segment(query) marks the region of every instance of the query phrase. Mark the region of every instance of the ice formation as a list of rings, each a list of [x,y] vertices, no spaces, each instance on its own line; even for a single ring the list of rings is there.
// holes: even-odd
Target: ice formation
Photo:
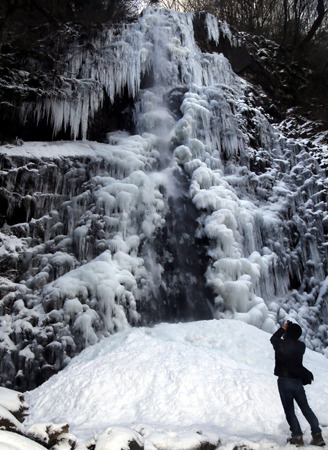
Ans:
[[[271,332],[278,323],[290,317],[304,326],[307,346],[323,351],[327,340],[327,247],[324,240],[327,229],[327,180],[316,159],[300,141],[287,139],[269,123],[262,110],[257,105],[253,87],[234,73],[223,54],[202,52],[194,38],[193,15],[149,8],[134,22],[109,29],[94,41],[87,52],[72,53],[66,75],[75,74],[62,98],[45,98],[35,107],[26,103],[22,110],[22,118],[33,112],[37,121],[45,117],[52,123],[54,135],[63,128],[71,130],[72,142],[26,143],[19,148],[1,147],[2,173],[8,190],[16,188],[21,178],[30,184],[29,192],[23,185],[18,202],[8,205],[9,217],[16,207],[22,220],[4,224],[0,235],[2,260],[15,265],[16,277],[1,277],[1,289],[5,294],[1,300],[1,368],[3,383],[23,384],[27,373],[34,373],[29,382],[32,387],[63,367],[77,352],[116,331],[137,324],[206,317],[239,319]],[[105,93],[113,103],[126,90],[135,103],[135,135],[122,130],[108,134],[108,143],[86,142],[88,123],[103,102]],[[234,46],[237,41],[226,25],[206,14],[207,38],[217,43],[223,35]]]

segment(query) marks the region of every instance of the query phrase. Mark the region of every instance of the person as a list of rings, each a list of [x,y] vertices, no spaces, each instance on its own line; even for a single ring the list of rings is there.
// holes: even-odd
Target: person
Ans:
[[[278,388],[285,415],[291,431],[291,438],[286,439],[288,442],[299,447],[304,445],[303,438],[303,434],[298,420],[295,413],[294,404],[295,400],[304,416],[309,423],[311,428],[312,438],[311,445],[320,446],[324,446],[325,442],[322,437],[321,431],[318,420],[308,403],[302,381],[303,361],[303,356],[305,352],[305,344],[298,340],[302,333],[302,329],[298,324],[287,321],[282,328],[279,328],[272,336],[270,340],[275,350],[275,366],[274,373],[278,378]]]

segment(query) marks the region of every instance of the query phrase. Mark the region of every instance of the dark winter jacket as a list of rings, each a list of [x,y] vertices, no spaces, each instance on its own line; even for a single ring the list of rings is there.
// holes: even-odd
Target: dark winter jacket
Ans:
[[[302,378],[302,362],[305,351],[305,344],[299,340],[290,338],[286,332],[283,340],[282,337],[285,332],[284,328],[279,328],[272,336],[270,340],[275,350],[275,365],[274,374],[279,377],[290,378]]]

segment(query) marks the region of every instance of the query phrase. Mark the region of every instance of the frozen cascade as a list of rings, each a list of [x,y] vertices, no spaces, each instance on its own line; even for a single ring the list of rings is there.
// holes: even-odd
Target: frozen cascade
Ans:
[[[148,7],[135,22],[116,25],[100,32],[89,47],[71,48],[66,72],[61,75],[67,86],[61,96],[42,98],[37,105],[27,103],[22,106],[22,119],[34,114],[36,123],[46,118],[52,125],[54,136],[61,130],[70,130],[72,142],[27,143],[18,148],[3,146],[0,151],[1,171],[0,201],[7,217],[0,217],[0,255],[4,276],[0,277],[1,301],[1,383],[22,389],[34,387],[67,364],[71,357],[115,331],[139,324],[209,318],[237,318],[270,332],[288,317],[301,323],[309,347],[325,352],[328,326],[327,317],[327,178],[307,147],[296,140],[286,139],[267,119],[259,107],[253,87],[234,73],[227,59],[221,53],[201,51],[194,33],[195,15]],[[88,126],[107,96],[113,104],[126,93],[133,101],[134,135],[123,129],[108,133],[106,143],[87,141]],[[203,15],[206,39],[217,44],[223,36],[233,46],[239,43],[227,25],[208,15]]]
[[[196,48],[193,35],[193,14],[178,15],[166,10],[158,10],[156,16],[150,8],[145,10],[137,22],[120,26],[119,34],[115,26],[105,30],[85,50],[73,47],[67,58],[67,66],[61,78],[65,88],[54,97],[41,98],[37,105],[27,102],[22,106],[21,115],[23,123],[29,115],[34,115],[36,123],[45,117],[52,123],[54,137],[60,131],[69,129],[73,140],[79,137],[86,138],[88,121],[102,105],[106,94],[113,104],[117,95],[121,96],[125,88],[133,99],[138,93],[144,76],[153,70],[155,75],[154,83],[159,84],[161,78],[173,86],[196,84],[213,84],[220,81],[229,83],[232,71],[224,70],[217,71],[218,63],[225,67],[230,66],[224,57],[220,62],[218,55],[207,54],[205,58]],[[207,23],[210,38],[219,39],[218,22],[208,16]],[[167,43],[167,48],[162,52],[156,53],[163,38]],[[222,33],[230,37],[227,25],[222,23]],[[167,20],[163,27],[158,27],[159,20]]]

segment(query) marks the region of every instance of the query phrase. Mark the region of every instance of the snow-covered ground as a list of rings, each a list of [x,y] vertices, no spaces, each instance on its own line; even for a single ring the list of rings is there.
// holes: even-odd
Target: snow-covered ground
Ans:
[[[33,391],[24,394],[30,408],[30,415],[25,423],[26,427],[46,422],[61,423],[67,422],[70,426],[70,433],[77,437],[78,450],[84,449],[92,442],[97,441],[96,449],[118,450],[125,448],[122,444],[133,437],[148,450],[162,449],[173,450],[191,449],[203,442],[220,443],[219,449],[231,450],[237,445],[255,450],[276,449],[290,447],[286,443],[289,431],[280,402],[274,374],[274,355],[269,333],[240,321],[223,319],[179,324],[160,324],[152,328],[131,328],[120,332],[86,349],[63,370]],[[328,388],[326,380],[328,361],[323,355],[307,349],[303,363],[314,372],[314,381],[306,390],[310,404],[317,415],[323,430],[323,435],[328,442],[328,414],[327,406]],[[299,414],[306,445],[311,438],[309,427],[303,416]],[[7,448],[0,433],[0,449]],[[18,448],[13,441],[11,448]]]

